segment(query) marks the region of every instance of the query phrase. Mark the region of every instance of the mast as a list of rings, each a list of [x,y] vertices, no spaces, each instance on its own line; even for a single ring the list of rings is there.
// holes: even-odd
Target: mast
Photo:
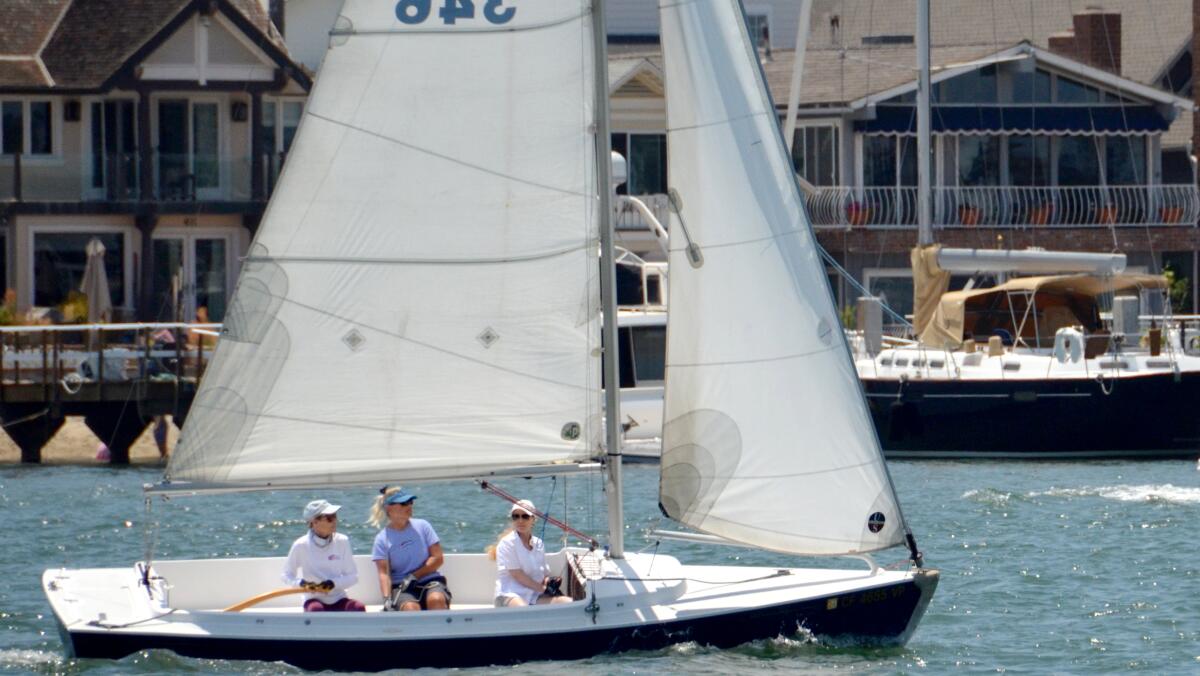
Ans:
[[[918,0],[917,25],[918,80],[917,97],[917,123],[918,139],[917,148],[919,227],[918,232],[918,246],[933,245],[930,155],[931,142],[930,123],[930,96],[931,92],[930,71],[930,0]]]
[[[609,553],[612,558],[623,558],[624,545],[623,534],[624,529],[619,394],[619,351],[617,323],[615,268],[613,245],[611,158],[607,56],[607,33],[604,0],[592,0],[593,41],[594,45],[596,165],[600,223],[601,257],[601,279],[600,292],[603,318],[602,333],[604,348],[604,378],[607,461],[606,489],[608,509]]]

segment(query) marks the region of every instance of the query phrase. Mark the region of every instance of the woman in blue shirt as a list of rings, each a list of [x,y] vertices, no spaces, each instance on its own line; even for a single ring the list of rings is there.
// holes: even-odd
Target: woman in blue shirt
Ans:
[[[425,520],[412,518],[415,496],[397,487],[383,489],[372,510],[371,522],[378,526],[387,523],[374,540],[372,560],[376,563],[385,610],[411,611],[448,609],[452,596],[445,578],[438,571],[444,560],[439,538],[431,525]]]

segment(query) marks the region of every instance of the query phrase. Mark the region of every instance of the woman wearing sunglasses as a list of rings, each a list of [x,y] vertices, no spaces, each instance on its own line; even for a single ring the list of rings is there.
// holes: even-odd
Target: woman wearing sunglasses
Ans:
[[[541,604],[571,602],[571,598],[562,595],[558,588],[562,579],[548,577],[549,567],[545,561],[544,542],[533,534],[533,527],[536,519],[532,502],[528,500],[521,500],[510,509],[511,526],[501,537],[493,553],[497,563],[496,607],[514,607]]]
[[[398,487],[385,487],[373,506],[370,520],[376,527],[385,525],[375,538],[372,559],[376,563],[384,611],[444,610],[449,608],[452,596],[445,577],[439,571],[444,561],[440,539],[428,521],[412,517],[416,496]]]
[[[325,611],[365,611],[364,603],[347,597],[345,590],[357,583],[357,574],[349,539],[345,534],[336,533],[338,505],[333,505],[325,500],[314,500],[306,505],[303,516],[309,527],[308,532],[293,543],[284,567],[283,578],[286,583],[294,587],[302,586],[312,592],[305,594],[304,610],[308,612]]]

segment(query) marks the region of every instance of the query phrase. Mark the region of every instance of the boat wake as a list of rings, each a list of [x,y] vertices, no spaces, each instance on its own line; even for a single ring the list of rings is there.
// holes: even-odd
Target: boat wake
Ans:
[[[1200,487],[1185,487],[1168,484],[1158,485],[1126,485],[1072,488],[1055,488],[1045,491],[1029,493],[1029,497],[1056,497],[1063,498],[1086,497],[1095,497],[1122,502],[1144,502],[1189,505],[1200,504]]]
[[[42,650],[20,649],[6,649],[0,651],[0,670],[18,669],[27,669],[51,665],[62,665],[63,659],[60,655]]]
[[[966,491],[962,496],[963,499],[987,505],[996,506],[1007,506],[1014,497],[1012,493],[989,488],[975,489]]]

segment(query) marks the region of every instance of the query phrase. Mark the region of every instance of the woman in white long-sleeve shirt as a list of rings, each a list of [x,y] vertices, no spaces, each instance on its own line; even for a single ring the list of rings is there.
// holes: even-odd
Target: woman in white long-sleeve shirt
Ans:
[[[549,567],[546,562],[543,540],[531,534],[536,517],[533,504],[528,500],[521,500],[510,509],[512,528],[501,537],[495,549],[495,556],[497,564],[497,579],[494,604],[498,607],[510,607],[552,603],[570,603],[572,599],[561,594],[549,575]]]
[[[357,583],[357,574],[349,538],[345,535],[336,532],[338,506],[323,500],[314,500],[305,506],[304,517],[309,526],[309,531],[293,543],[283,571],[283,579],[288,585],[310,587],[314,592],[305,595],[304,611],[308,612],[321,611],[365,611],[364,603],[347,597],[345,590]]]

